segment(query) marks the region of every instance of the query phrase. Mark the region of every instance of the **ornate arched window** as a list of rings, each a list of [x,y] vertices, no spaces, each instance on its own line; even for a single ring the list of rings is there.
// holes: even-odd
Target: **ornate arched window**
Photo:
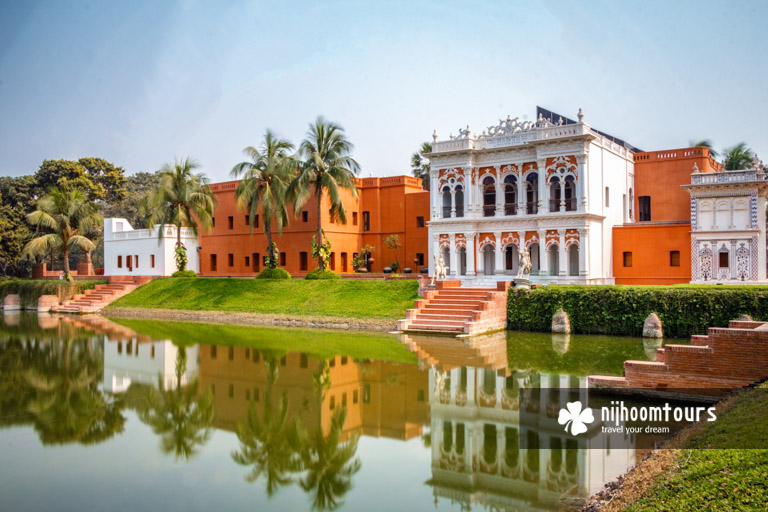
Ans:
[[[552,212],[556,212],[560,210],[561,194],[561,185],[560,181],[558,177],[554,177],[550,179],[549,192],[549,210]]]
[[[456,217],[464,217],[464,193],[463,189],[461,185],[457,185],[455,189],[455,198],[454,196],[455,205]]]
[[[482,183],[483,187],[483,211],[485,217],[495,216],[496,202],[496,192],[495,181],[490,175],[484,178]]]
[[[505,215],[517,215],[517,181],[515,177],[509,174],[504,181]]]
[[[565,197],[565,211],[576,211],[576,197],[575,180],[573,176],[567,176],[565,179],[565,185],[564,189]]]
[[[526,178],[526,190],[527,212],[529,214],[534,214],[538,213],[538,177],[537,173],[530,173]]]
[[[442,200],[443,214],[443,218],[450,218],[451,214],[452,198],[450,188],[447,186],[445,186],[442,191]]]

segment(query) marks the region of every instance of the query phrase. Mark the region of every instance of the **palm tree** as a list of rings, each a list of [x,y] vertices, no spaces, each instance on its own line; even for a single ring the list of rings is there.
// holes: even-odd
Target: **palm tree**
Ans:
[[[235,192],[236,207],[240,210],[247,210],[250,228],[252,233],[255,219],[260,207],[267,241],[267,260],[269,268],[276,268],[277,262],[273,256],[272,232],[271,227],[273,217],[280,234],[284,225],[288,224],[288,217],[285,199],[287,186],[296,162],[287,153],[295,148],[289,141],[276,137],[271,131],[267,130],[259,150],[249,145],[244,151],[252,160],[239,163],[232,168],[231,175],[238,178],[242,173],[243,177]]]
[[[83,234],[99,227],[101,219],[94,204],[88,200],[84,192],[78,189],[62,189],[54,187],[49,190],[47,194],[37,202],[37,210],[27,215],[28,222],[39,229],[50,230],[50,233],[41,234],[27,243],[22,254],[33,256],[45,254],[55,248],[60,248],[63,252],[65,276],[67,280],[72,281],[69,262],[69,254],[72,247],[77,247],[85,251],[90,251],[96,246]]]
[[[432,145],[428,142],[424,142],[418,151],[413,153],[411,160],[412,173],[414,177],[421,178],[422,180],[422,186],[424,190],[429,190],[430,184],[430,160],[424,156],[432,152]]]
[[[299,213],[310,197],[314,196],[317,203],[317,246],[321,247],[323,243],[322,214],[322,200],[324,192],[327,192],[330,204],[330,217],[332,221],[338,220],[346,224],[346,213],[340,195],[340,187],[349,190],[356,199],[358,195],[354,177],[359,172],[360,166],[351,156],[353,145],[347,138],[342,127],[335,123],[325,121],[322,117],[318,117],[314,124],[310,124],[306,139],[301,144],[298,151],[299,156],[303,161],[298,174],[291,184],[289,191],[294,203],[295,215]],[[318,250],[318,268],[324,271],[324,262]]]
[[[181,226],[190,227],[196,235],[200,226],[207,231],[211,230],[213,214],[217,201],[209,186],[209,179],[202,173],[196,173],[192,172],[200,166],[193,160],[188,158],[183,160],[177,160],[173,164],[167,163],[160,169],[160,183],[150,196],[149,203],[152,212],[146,225],[151,229],[156,224],[164,225],[169,224],[175,225],[177,229],[177,251],[186,251],[181,241]],[[163,237],[163,229],[159,229],[158,237]],[[177,257],[177,267],[181,266]]]
[[[748,169],[752,164],[754,154],[751,149],[746,146],[746,143],[742,142],[732,147],[724,149],[724,157],[723,166],[725,170],[735,170]]]
[[[703,139],[697,142],[695,141],[689,141],[689,147],[705,147],[709,150],[709,154],[714,158],[718,158],[719,154],[714,148],[712,143],[710,139]]]

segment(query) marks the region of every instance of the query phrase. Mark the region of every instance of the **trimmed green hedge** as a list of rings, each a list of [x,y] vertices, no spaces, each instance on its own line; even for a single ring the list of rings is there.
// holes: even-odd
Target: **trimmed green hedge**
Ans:
[[[316,269],[309,272],[305,277],[305,279],[312,280],[341,279],[341,276],[330,270],[324,270]]]
[[[73,295],[82,293],[85,290],[94,288],[96,284],[103,284],[109,282],[105,280],[85,281],[77,281],[69,282],[58,280],[35,280],[11,279],[9,280],[0,280],[0,300],[4,299],[6,295],[13,294],[20,294],[20,299],[21,307],[28,309],[37,309],[38,298],[42,295],[56,295],[61,300],[70,299]]]
[[[181,271],[177,271],[175,272],[170,277],[174,278],[197,277],[197,273],[192,270],[185,270]]]
[[[508,328],[512,330],[551,332],[551,320],[555,312],[561,308],[569,314],[572,332],[580,333],[641,336],[644,321],[650,313],[656,312],[661,320],[665,337],[685,337],[695,334],[706,334],[708,327],[726,327],[730,320],[736,319],[743,314],[751,315],[755,320],[768,319],[768,287],[744,286],[683,285],[679,286],[547,286],[528,291],[510,290],[508,296]]]
[[[285,270],[281,268],[270,268],[266,267],[255,277],[258,279],[290,279],[291,277],[289,273]]]

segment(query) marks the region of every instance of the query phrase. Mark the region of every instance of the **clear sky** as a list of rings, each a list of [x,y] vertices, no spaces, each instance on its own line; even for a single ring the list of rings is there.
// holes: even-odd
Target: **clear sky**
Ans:
[[[537,1],[273,2],[169,0],[70,1],[1,0],[0,5],[0,176],[33,173],[44,159],[100,156],[132,172],[153,171],[177,156],[194,156],[214,182],[227,179],[232,166],[243,159],[242,148],[259,143],[267,127],[298,144],[318,114],[341,124],[356,147],[354,153],[366,176],[409,173],[410,154],[437,129],[442,139],[468,124],[476,132],[509,115],[534,119],[537,104],[573,118],[581,106],[586,122],[646,150],[684,147],[691,139],[711,138],[718,149],[744,140],[768,162],[768,38],[765,31],[768,1]]]

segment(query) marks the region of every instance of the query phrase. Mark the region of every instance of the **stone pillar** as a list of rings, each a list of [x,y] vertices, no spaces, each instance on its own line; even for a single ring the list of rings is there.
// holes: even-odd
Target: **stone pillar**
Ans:
[[[567,276],[567,255],[565,245],[565,229],[559,229],[558,232],[559,266],[559,276]]]
[[[450,214],[451,218],[455,218],[456,216],[456,204],[455,191],[453,188],[450,193],[451,193],[451,207]]]
[[[565,182],[564,180],[559,182],[561,194],[561,198],[559,206],[559,211],[564,212],[565,210],[566,205],[565,200]]]
[[[537,164],[538,168],[537,172],[538,178],[538,214],[544,214],[549,212],[549,200],[545,176],[546,176],[546,159],[538,159]]]
[[[495,262],[495,267],[494,274],[498,275],[503,274],[505,271],[503,263],[503,249],[501,246],[501,232],[495,232],[494,234],[496,239]]]
[[[467,269],[467,273],[465,274],[469,277],[472,277],[476,275],[475,270],[475,233],[465,233],[466,245]]]
[[[538,230],[539,244],[539,275],[543,275],[545,276],[549,275],[548,263],[548,254],[546,248],[546,230]]]
[[[471,179],[465,175],[465,182],[463,186],[464,215],[464,217],[470,216],[471,206]]]
[[[503,186],[500,175],[501,175],[500,166],[495,166],[496,176],[495,186],[496,190],[496,216],[503,216],[504,212],[504,207]]]
[[[577,179],[578,188],[579,192],[577,194],[577,210],[581,212],[588,210],[589,206],[588,200],[589,192],[588,169],[588,153],[585,148],[585,153],[581,155],[576,155],[577,165],[577,170],[578,174]]]
[[[481,249],[478,244],[477,261],[477,275],[483,275],[485,274],[485,270],[484,265],[485,267],[484,255],[482,249]]]
[[[589,229],[578,229],[579,237],[579,276],[586,278],[589,274],[589,241],[588,239]]]
[[[452,277],[457,277],[459,274],[460,262],[458,256],[458,252],[455,239],[455,234],[451,233],[449,236],[449,250],[450,258],[449,275]]]

